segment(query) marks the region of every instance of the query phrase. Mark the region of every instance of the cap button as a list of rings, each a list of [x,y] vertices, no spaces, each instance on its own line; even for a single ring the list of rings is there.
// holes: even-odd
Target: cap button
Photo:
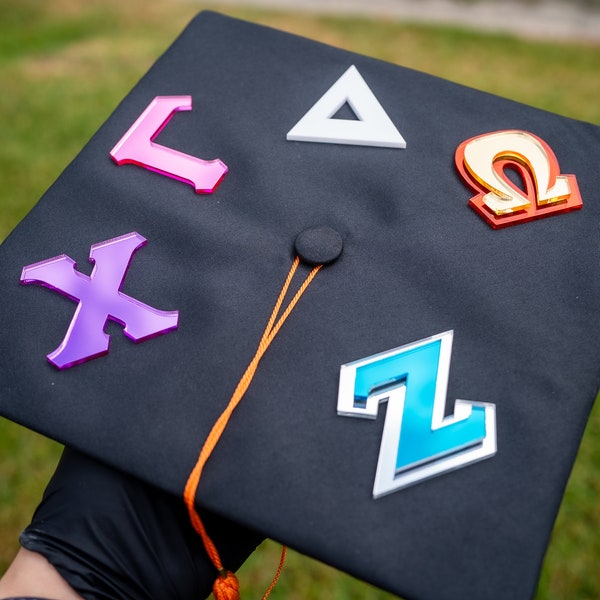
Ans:
[[[299,234],[296,238],[294,246],[296,252],[302,261],[310,265],[328,264],[334,262],[341,255],[343,248],[343,241],[341,235],[333,229],[327,226],[307,228]]]

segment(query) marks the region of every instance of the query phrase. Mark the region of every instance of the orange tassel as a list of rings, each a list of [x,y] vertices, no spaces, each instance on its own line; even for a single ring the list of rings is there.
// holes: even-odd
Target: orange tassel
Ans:
[[[226,571],[224,575],[219,575],[215,581],[213,587],[213,593],[215,600],[240,600],[239,589],[239,582],[235,574],[230,571]]]
[[[281,315],[277,318],[293,277],[300,262],[298,255],[294,261],[286,278],[254,356],[239,382],[227,406],[213,426],[203,446],[197,461],[188,478],[183,495],[193,527],[201,537],[208,555],[219,574],[213,586],[213,594],[216,600],[239,600],[239,582],[233,572],[224,570],[219,553],[207,532],[195,506],[196,495],[203,469],[225,429],[233,412],[240,402],[251,383],[260,361],[282,326],[322,266],[318,265],[313,268],[304,281]],[[285,546],[279,568],[274,580],[263,599],[267,598],[280,575],[285,555]]]

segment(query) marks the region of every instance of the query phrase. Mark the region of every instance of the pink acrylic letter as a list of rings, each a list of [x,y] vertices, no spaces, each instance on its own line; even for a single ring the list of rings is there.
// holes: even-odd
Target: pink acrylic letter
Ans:
[[[110,155],[118,165],[134,164],[192,185],[197,193],[212,193],[228,171],[227,166],[219,159],[207,161],[155,143],[154,140],[170,120],[175,112],[192,110],[192,96],[157,96],[150,104],[111,151]]]

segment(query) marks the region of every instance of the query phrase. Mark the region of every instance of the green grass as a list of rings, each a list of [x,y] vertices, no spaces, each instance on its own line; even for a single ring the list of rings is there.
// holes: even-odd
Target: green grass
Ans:
[[[0,11],[0,239],[4,238],[47,188],[150,65],[201,7],[200,3],[167,1],[65,0],[1,0]],[[285,14],[246,9],[228,9],[223,12],[322,40],[331,44],[408,66],[569,116],[600,124],[600,46],[531,42],[500,35],[483,35],[454,28],[425,27],[388,21]],[[566,493],[543,570],[537,600],[591,600],[600,598],[600,534],[600,405],[594,410]],[[29,519],[60,452],[60,446],[0,418],[0,573],[4,570],[17,549],[17,535]],[[271,597],[275,599],[383,599],[391,596],[292,552],[282,578]],[[277,566],[279,549],[269,542],[249,560],[240,573],[245,597],[261,597]]]

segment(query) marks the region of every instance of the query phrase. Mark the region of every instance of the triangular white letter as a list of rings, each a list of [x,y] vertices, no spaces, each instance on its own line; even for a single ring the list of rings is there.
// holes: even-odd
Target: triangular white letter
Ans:
[[[403,148],[407,147],[405,141],[354,65],[352,65],[329,89],[287,134],[287,140]],[[346,102],[353,110],[358,120],[332,118]]]

